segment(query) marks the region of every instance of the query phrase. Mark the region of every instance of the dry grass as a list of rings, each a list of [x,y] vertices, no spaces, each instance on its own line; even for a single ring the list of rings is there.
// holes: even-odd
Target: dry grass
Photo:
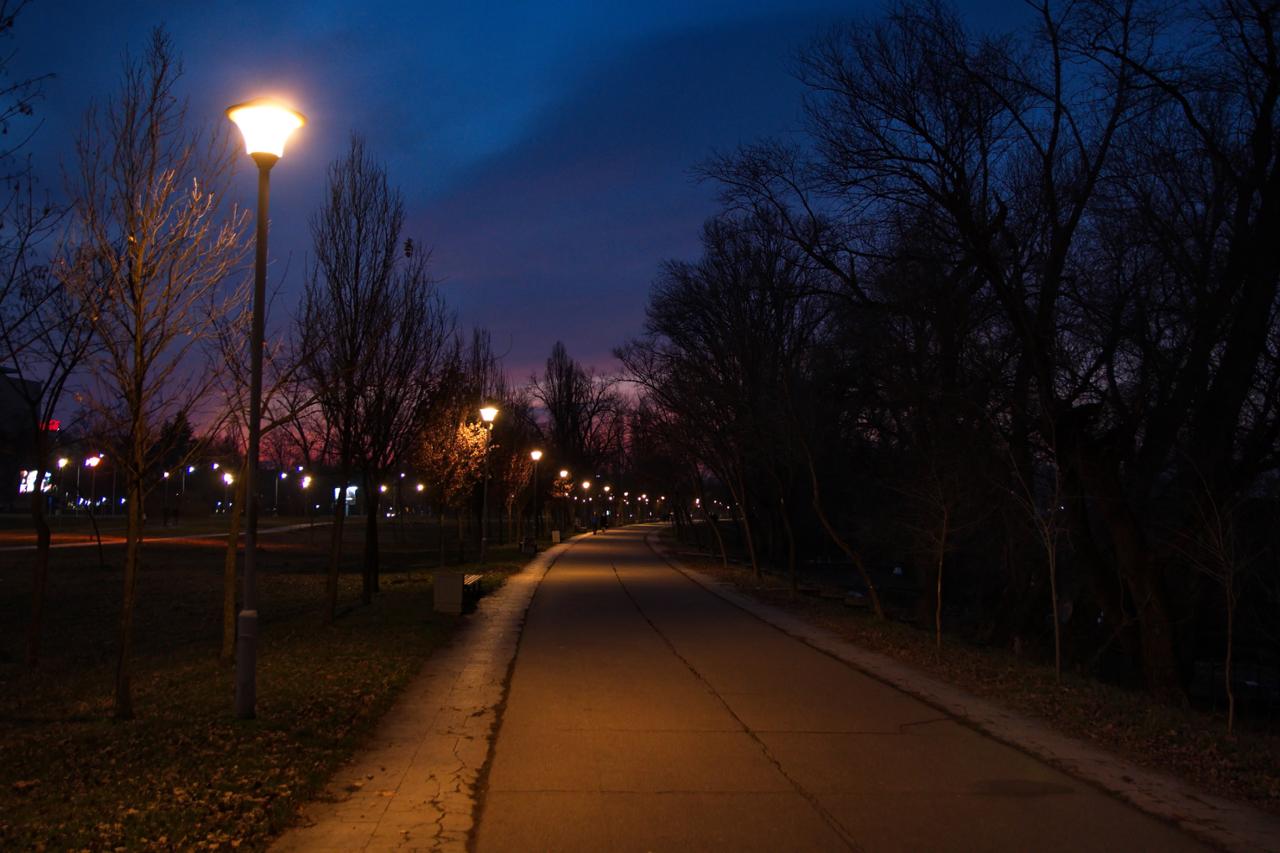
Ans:
[[[0,553],[0,814],[0,849],[258,849],[289,823],[298,808],[356,748],[433,649],[446,639],[459,620],[433,613],[430,569],[436,556],[421,540],[432,532],[408,529],[402,541],[385,530],[383,590],[371,606],[360,606],[357,567],[359,532],[351,525],[342,595],[345,613],[334,626],[321,626],[325,530],[305,531],[265,540],[260,588],[262,618],[258,683],[258,720],[240,721],[232,716],[232,668],[217,660],[220,626],[222,547],[198,540],[152,544],[145,553],[139,595],[134,692],[138,719],[123,723],[109,719],[120,589],[119,548],[108,549],[108,572],[100,571],[95,548],[58,550],[51,568],[46,648],[42,669],[33,673],[20,664],[29,593],[24,552]],[[493,549],[486,584],[490,589],[522,562],[511,550]]]

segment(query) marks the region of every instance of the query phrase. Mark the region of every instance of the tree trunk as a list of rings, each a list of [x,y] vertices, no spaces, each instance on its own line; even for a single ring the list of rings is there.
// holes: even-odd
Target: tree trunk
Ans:
[[[48,568],[51,545],[51,532],[45,513],[45,497],[40,488],[45,473],[43,463],[37,472],[36,489],[32,496],[32,516],[37,538],[35,554],[32,567],[32,596],[30,621],[28,626],[26,655],[27,665],[31,668],[38,666],[44,607],[47,586]]]
[[[437,514],[437,521],[438,539],[437,543],[439,555],[439,568],[442,569],[446,566],[446,550],[444,540],[444,506],[439,506]]]
[[[731,486],[731,493],[740,510],[739,515],[739,523],[742,531],[753,573],[757,581],[762,580],[762,574],[756,551],[754,539],[748,515],[748,505],[741,471],[737,469],[735,473],[737,489]]]
[[[463,511],[460,507],[456,512],[458,556],[458,565],[465,563],[465,535]]]
[[[245,475],[246,469],[242,468],[237,482],[230,514],[228,537],[224,559],[223,588],[223,627],[220,659],[227,663],[234,659],[237,616],[236,602],[237,592],[237,565],[240,546],[242,511],[247,496]]]
[[[819,485],[815,467],[807,445],[803,445],[810,478],[812,493],[812,505],[820,524],[829,537],[854,565],[868,591],[876,616],[883,621],[885,616],[876,587],[861,557],[835,529],[826,515],[821,497]]]
[[[1164,590],[1145,539],[1132,516],[1127,512],[1109,517],[1119,570],[1135,601],[1139,623],[1143,672],[1147,689],[1156,699],[1185,706],[1187,698],[1178,673],[1172,623],[1167,609]]]
[[[1224,666],[1224,677],[1228,706],[1227,725],[1228,735],[1233,735],[1234,731],[1235,705],[1235,697],[1232,682],[1233,645],[1234,633],[1234,586],[1229,580],[1226,586],[1227,602],[1227,633]]]
[[[378,562],[379,558],[378,539],[378,513],[380,501],[380,493],[373,483],[373,477],[365,476],[365,484],[367,493],[366,506],[366,524],[362,578],[362,602],[367,605],[372,603],[373,594],[378,591]]]
[[[943,588],[943,573],[947,539],[949,534],[950,508],[943,506],[940,536],[938,540],[936,556],[936,571],[935,624],[935,633],[936,651],[941,652],[941,631]]]
[[[1147,689],[1156,698],[1176,704],[1186,704],[1187,697],[1178,674],[1172,623],[1168,612],[1164,590],[1141,524],[1130,507],[1115,463],[1105,458],[1103,452],[1078,430],[1067,432],[1085,493],[1091,495],[1111,540],[1119,576],[1136,604],[1139,626],[1139,652]],[[1061,439],[1063,432],[1060,428],[1057,433]]]
[[[338,495],[335,503],[326,581],[326,624],[332,624],[336,617],[339,573],[341,557],[343,530],[346,513],[346,488],[350,478],[350,470],[344,468]]]
[[[131,691],[131,651],[134,623],[137,579],[139,574],[143,527],[142,510],[142,492],[137,475],[130,471],[126,491],[128,499],[126,542],[124,562],[122,607],[119,627],[118,648],[113,717],[119,720],[129,720],[134,718]]]
[[[1046,538],[1045,545],[1047,553],[1054,639],[1055,676],[1057,683],[1061,684],[1062,664],[1061,635],[1061,622],[1059,614],[1059,606],[1057,582],[1057,569],[1056,538],[1051,532],[1046,532]]]
[[[786,504],[785,497],[779,496],[779,502],[780,516],[787,542],[787,550],[788,572],[792,593],[798,592],[798,571],[796,545],[793,528],[789,516],[789,510]]]

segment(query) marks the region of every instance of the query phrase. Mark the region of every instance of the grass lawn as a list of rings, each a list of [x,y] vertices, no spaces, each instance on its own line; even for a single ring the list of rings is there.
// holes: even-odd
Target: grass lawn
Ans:
[[[135,721],[119,722],[110,719],[123,548],[107,547],[107,572],[101,571],[95,547],[53,550],[42,666],[33,673],[22,664],[28,611],[30,552],[0,552],[0,849],[258,849],[289,823],[298,808],[354,750],[430,653],[446,639],[460,620],[432,612],[431,570],[437,562],[434,526],[383,526],[382,591],[371,606],[360,606],[358,567],[363,519],[351,519],[346,528],[339,620],[326,628],[321,621],[327,527],[263,537],[259,586],[261,620],[257,720],[240,721],[232,715],[233,667],[219,662],[223,547],[206,541],[154,542],[145,547],[139,587],[134,662]],[[491,547],[484,586],[491,590],[525,561],[513,548]]]
[[[1250,726],[1248,721],[1237,720],[1236,735],[1228,737],[1224,716],[1154,703],[1142,692],[1121,689],[1068,671],[1057,685],[1052,666],[1001,649],[975,646],[944,634],[941,655],[936,650],[932,632],[897,622],[877,620],[869,611],[844,606],[841,596],[792,595],[785,579],[766,576],[762,585],[749,570],[732,567],[726,571],[717,559],[696,557],[679,545],[681,562],[718,579],[730,581],[750,596],[787,611],[863,647],[897,659],[973,693],[1044,721],[1059,731],[1117,753],[1140,765],[1181,777],[1210,792],[1245,801],[1273,813],[1280,813],[1280,733]]]

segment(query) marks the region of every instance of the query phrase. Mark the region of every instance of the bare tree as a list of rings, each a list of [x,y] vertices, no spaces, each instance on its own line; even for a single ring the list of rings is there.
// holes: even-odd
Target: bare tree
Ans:
[[[35,131],[22,126],[32,114],[49,74],[14,81],[0,88],[0,132],[10,139],[0,153],[0,165],[5,169],[0,207],[0,364],[4,365],[0,378],[24,405],[26,429],[32,439],[35,486],[31,496],[31,510],[37,545],[32,567],[32,601],[26,652],[28,665],[35,666],[39,655],[51,535],[45,512],[44,479],[51,466],[51,455],[56,438],[50,426],[63,401],[63,393],[83,358],[91,341],[84,306],[67,289],[60,272],[66,265],[53,238],[65,212],[39,191],[28,160],[20,159],[20,151]],[[28,3],[0,1],[0,40],[12,39],[16,19]],[[7,69],[14,55],[0,55],[0,75]],[[21,127],[21,131],[10,136],[13,127]]]
[[[368,356],[373,360],[373,371],[360,397],[363,420],[361,456],[367,501],[364,568],[362,592],[366,604],[379,586],[378,522],[382,491],[381,477],[411,456],[417,429],[449,404],[452,389],[447,386],[457,360],[453,315],[448,311],[427,272],[428,253],[415,251],[411,240],[406,242],[404,261],[399,264],[390,283],[383,329],[372,343]]]
[[[390,185],[385,168],[370,156],[361,137],[353,136],[346,154],[331,165],[323,207],[310,220],[317,265],[308,280],[299,330],[317,343],[305,363],[308,376],[334,440],[335,455],[341,478],[339,498],[335,503],[327,583],[327,620],[332,621],[336,612],[338,574],[346,509],[345,489],[360,464],[367,498],[368,524],[363,576],[363,599],[368,602],[377,585],[377,548],[378,476],[408,451],[410,433],[439,398],[453,342],[453,324],[426,271],[429,254],[416,250],[412,241],[401,242],[404,216],[402,195]]]
[[[223,409],[226,428],[238,446],[247,447],[249,411],[249,366],[242,355],[252,317],[247,279],[244,291],[235,301],[246,309],[238,314],[226,314],[215,318],[215,332],[211,355],[226,367],[217,374],[216,385],[224,401]],[[299,381],[306,358],[306,350],[280,334],[264,343],[261,438],[270,441],[288,428],[298,416],[315,402],[315,397]],[[228,514],[228,534],[223,573],[223,626],[220,658],[229,662],[234,657],[237,614],[237,568],[242,520],[247,503],[247,465],[258,463],[239,453],[243,461],[235,476],[234,496]]]
[[[1227,700],[1227,733],[1234,734],[1236,700],[1233,682],[1234,647],[1236,630],[1236,615],[1242,584],[1242,576],[1252,558],[1240,553],[1239,535],[1236,528],[1237,506],[1225,504],[1214,497],[1208,478],[1200,477],[1201,491],[1195,502],[1196,510],[1190,529],[1182,531],[1175,537],[1175,545],[1196,571],[1219,586],[1223,597],[1225,624],[1225,641],[1223,655],[1223,683]]]
[[[72,188],[75,225],[81,246],[73,284],[77,296],[96,305],[91,324],[101,346],[89,363],[93,380],[86,396],[104,435],[119,437],[112,453],[124,474],[127,527],[114,715],[131,719],[130,663],[136,586],[141,560],[144,503],[152,467],[162,457],[161,426],[192,411],[213,383],[212,363],[188,355],[214,333],[214,317],[241,309],[234,297],[225,295],[223,284],[237,274],[246,250],[244,214],[225,210],[222,201],[237,153],[225,135],[188,129],[184,103],[175,92],[182,68],[168,35],[156,29],[140,59],[125,58],[120,93],[101,110],[92,108],[77,144],[78,164]]]
[[[1031,525],[1044,552],[1049,583],[1053,631],[1055,678],[1060,684],[1062,672],[1061,611],[1059,600],[1058,553],[1059,542],[1064,531],[1064,500],[1061,475],[1051,454],[1047,454],[1049,468],[1047,481],[1043,490],[1037,490],[1035,478],[1023,478],[1021,467],[1015,463],[1008,466],[1019,486],[1012,496]]]
[[[617,391],[617,379],[598,375],[594,369],[584,367],[569,355],[563,343],[557,341],[553,347],[542,376],[531,379],[531,395],[546,411],[548,436],[557,459],[576,470],[597,471],[612,460],[621,449],[623,421],[622,414],[622,401]]]

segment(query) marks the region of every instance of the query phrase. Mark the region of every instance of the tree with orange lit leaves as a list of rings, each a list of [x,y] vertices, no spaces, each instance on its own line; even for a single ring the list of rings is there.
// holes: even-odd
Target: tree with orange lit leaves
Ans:
[[[488,429],[478,421],[463,419],[460,410],[441,416],[433,426],[424,431],[418,447],[419,463],[430,485],[430,497],[436,508],[439,521],[439,542],[440,566],[444,566],[445,556],[443,521],[446,508],[454,510],[457,517],[459,547],[464,540],[463,529],[463,512],[482,470]]]

